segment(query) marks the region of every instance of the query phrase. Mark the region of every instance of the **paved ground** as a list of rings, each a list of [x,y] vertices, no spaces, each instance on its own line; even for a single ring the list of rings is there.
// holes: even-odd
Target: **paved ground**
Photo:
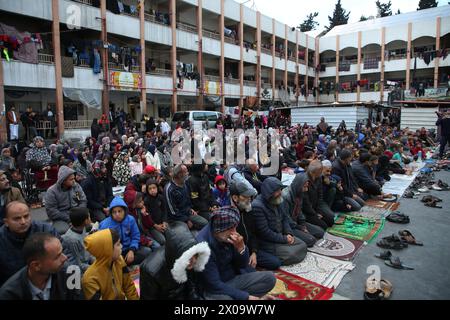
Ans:
[[[411,231],[417,240],[424,243],[424,247],[412,246],[402,250],[390,250],[394,255],[400,257],[404,264],[414,267],[416,270],[399,270],[386,266],[382,260],[374,257],[374,254],[384,251],[376,245],[376,240],[364,248],[354,261],[356,268],[345,277],[337,289],[336,293],[354,300],[363,299],[365,282],[369,275],[366,271],[368,266],[373,265],[379,266],[381,271],[381,277],[391,281],[394,287],[394,291],[391,299],[400,300],[427,300],[450,299],[450,251],[448,247],[450,240],[446,238],[450,233],[450,191],[434,191],[430,193],[444,200],[441,209],[426,207],[420,202],[421,196],[417,199],[401,199],[400,211],[410,216],[411,221],[408,225],[395,224],[387,221],[383,230],[379,235],[377,239],[396,233],[400,230],[406,229]],[[436,172],[436,178],[450,184],[450,172]]]
[[[332,300],[340,300],[348,298],[352,300],[363,300],[365,282],[369,274],[365,273],[369,265],[376,265],[380,267],[381,277],[393,282],[394,290],[391,300],[427,300],[450,299],[450,252],[449,248],[450,240],[446,238],[450,233],[450,191],[433,191],[432,194],[444,200],[442,204],[443,209],[425,207],[418,199],[401,199],[400,211],[410,216],[411,222],[406,225],[395,224],[387,221],[383,230],[375,240],[364,248],[354,261],[356,268],[344,277]],[[375,258],[374,255],[384,250],[376,246],[377,239],[396,233],[402,229],[409,229],[418,240],[424,243],[423,247],[414,246],[398,251],[392,250],[393,254],[400,257],[405,264],[413,266],[416,270],[397,270],[386,266],[382,260]],[[43,221],[47,220],[45,208],[33,210],[32,214],[34,219]],[[450,172],[436,172],[436,178],[450,184]]]

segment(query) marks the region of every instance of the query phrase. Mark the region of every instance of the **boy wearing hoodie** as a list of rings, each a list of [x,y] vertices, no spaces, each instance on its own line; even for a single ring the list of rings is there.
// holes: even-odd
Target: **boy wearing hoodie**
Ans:
[[[138,300],[139,298],[134,284],[128,271],[127,264],[121,255],[122,251],[121,239],[118,232],[113,229],[105,229],[97,232],[87,237],[84,242],[86,248],[96,259],[94,263],[88,268],[82,278],[82,286],[86,300]]]
[[[151,225],[149,230],[152,236],[160,245],[164,245],[166,241],[165,237],[165,233],[168,228],[168,220],[165,200],[163,196],[159,192],[159,185],[157,181],[153,179],[148,179],[146,185],[146,193],[144,198],[144,202],[146,210],[149,214],[152,221],[153,221],[153,225]]]
[[[230,196],[227,183],[224,177],[225,176],[218,175],[215,179],[215,186],[216,186],[213,190],[213,194],[214,198],[219,205],[219,207],[229,206],[231,205]]]
[[[135,218],[128,214],[128,208],[123,199],[119,197],[115,197],[112,201],[109,208],[110,216],[100,223],[99,230],[110,229],[116,230],[120,235],[122,246],[122,255],[128,265],[135,265],[139,264],[151,253],[151,249],[147,247],[139,245],[140,241],[140,233]]]

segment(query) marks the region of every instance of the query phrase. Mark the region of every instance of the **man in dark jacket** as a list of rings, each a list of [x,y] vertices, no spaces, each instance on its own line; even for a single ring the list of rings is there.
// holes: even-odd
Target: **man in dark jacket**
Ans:
[[[205,218],[201,217],[192,207],[189,194],[189,190],[186,183],[188,176],[188,168],[184,165],[179,165],[174,168],[173,175],[173,180],[165,186],[164,194],[167,206],[168,218],[169,223],[175,221],[180,221],[186,223],[190,229],[201,230],[208,222]]]
[[[80,290],[73,289],[69,289],[67,275],[63,268],[67,258],[63,253],[63,249],[60,240],[51,234],[39,232],[30,236],[25,242],[23,249],[23,254],[27,265],[12,276],[0,289],[0,300],[76,300],[81,297]]]
[[[366,153],[362,153],[357,161],[353,162],[352,167],[353,172],[357,182],[359,186],[363,189],[366,194],[371,195],[377,196],[382,194],[381,186],[375,178],[372,171],[370,167],[370,154]]]
[[[259,167],[255,160],[252,159],[248,159],[247,162],[245,169],[243,170],[243,174],[246,180],[248,180],[253,187],[259,192],[257,193],[261,193],[261,187],[263,182],[267,177],[260,174],[259,169]]]
[[[441,131],[439,132],[441,133],[440,146],[439,156],[441,159],[444,155],[444,153],[447,143],[450,143],[450,111],[448,111],[444,114],[438,114],[439,117],[436,123],[436,126],[440,126]]]
[[[38,232],[46,232],[58,236],[57,231],[53,229],[51,225],[31,220],[30,210],[27,205],[19,202],[11,202],[6,209],[4,224],[0,229],[0,241],[1,245],[0,256],[0,286],[10,277],[22,268],[26,266],[26,262],[23,257],[22,249],[27,238]]]
[[[210,223],[201,230],[197,237],[198,242],[207,242],[211,250],[211,256],[202,273],[200,273],[200,284],[203,291],[203,296],[209,300],[259,300],[274,288],[276,279],[273,273],[269,271],[258,271],[248,272],[249,254],[249,248],[245,245],[243,237],[235,230],[240,220],[240,215],[238,209],[231,207],[225,207],[215,211],[211,217]]]
[[[108,207],[114,197],[113,195],[112,184],[108,177],[106,167],[103,161],[97,159],[93,164],[93,172],[88,174],[87,178],[81,182],[81,186],[87,198],[87,206],[89,209],[91,218],[93,222],[100,222],[104,220],[109,213]]]
[[[209,259],[211,251],[207,243],[205,242],[198,243],[189,230],[185,223],[178,222],[172,224],[171,228],[166,231],[166,244],[150,254],[141,265],[140,270],[140,296],[141,300],[197,300],[202,299],[198,286],[198,276],[196,273],[203,271]]]
[[[219,207],[218,203],[214,198],[207,173],[208,169],[207,165],[203,164],[194,164],[191,168],[191,176],[188,178],[187,183],[189,190],[190,197],[192,205],[192,209],[196,211],[199,215],[207,220],[209,220],[211,212],[212,212]]]
[[[278,257],[281,261],[283,265],[289,265],[301,262],[306,255],[307,246],[303,241],[295,237],[290,225],[287,215],[284,211],[285,207],[281,205],[283,201],[282,194],[283,185],[280,180],[270,177],[263,182],[261,194],[252,202],[252,215],[254,216],[259,248]]]
[[[306,174],[308,176],[309,184],[308,191],[303,194],[303,203],[302,208],[308,222],[312,224],[320,227],[325,230],[329,227],[333,226],[335,216],[328,205],[323,198],[323,192],[322,175],[323,167],[321,162],[317,160],[310,162]]]
[[[359,187],[354,177],[351,166],[352,156],[352,151],[346,149],[342,150],[338,159],[333,162],[332,174],[339,176],[342,180],[342,184],[344,191],[345,202],[352,206],[352,211],[359,211],[365,204],[364,199],[363,201],[364,194],[363,190]]]
[[[0,170],[0,228],[4,224],[3,220],[5,215],[6,207],[10,202],[17,201],[24,203],[26,203],[21,193],[20,189],[11,186],[10,182],[7,177],[4,170]]]
[[[282,193],[283,199],[284,212],[288,217],[290,226],[295,236],[305,242],[308,247],[313,247],[317,240],[323,238],[324,230],[316,225],[306,222],[306,218],[302,211],[303,194],[309,191],[309,181],[307,173],[298,173],[291,184],[288,188],[284,189]]]
[[[256,189],[241,181],[233,181],[230,187],[231,202],[231,206],[239,210],[241,217],[239,224],[237,228],[237,232],[244,237],[244,242],[248,248],[250,255],[249,268],[255,268],[256,266],[270,270],[277,270],[281,265],[281,261],[275,256],[259,249],[258,242],[256,235],[256,227],[253,215],[251,214],[252,206],[252,198],[258,195]]]

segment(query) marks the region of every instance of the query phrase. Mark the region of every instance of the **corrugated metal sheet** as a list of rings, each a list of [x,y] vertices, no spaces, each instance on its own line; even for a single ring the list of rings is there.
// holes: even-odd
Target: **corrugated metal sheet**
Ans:
[[[364,119],[368,119],[368,109],[364,107],[348,106],[350,107],[315,107],[311,108],[305,107],[292,109],[291,114],[292,124],[304,124],[305,122],[311,125],[317,125],[320,121],[320,117],[325,117],[326,122],[334,128],[336,129],[338,127],[342,120],[345,120],[348,128],[354,128],[357,120]]]
[[[403,107],[401,110],[401,129],[408,127],[412,130],[416,130],[422,127],[429,129],[436,128],[435,124],[437,120],[437,116],[435,112],[438,111],[438,108],[407,108]]]

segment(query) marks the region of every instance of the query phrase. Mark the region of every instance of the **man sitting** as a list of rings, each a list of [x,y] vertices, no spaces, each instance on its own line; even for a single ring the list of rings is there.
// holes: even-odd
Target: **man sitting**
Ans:
[[[252,214],[255,222],[259,248],[269,253],[278,257],[281,261],[283,265],[289,265],[301,262],[306,255],[307,246],[303,241],[294,236],[294,234],[290,226],[288,218],[284,211],[284,206],[280,206],[283,202],[282,191],[284,187],[280,180],[269,176],[262,184],[262,193],[252,202]]]
[[[80,185],[75,180],[75,171],[63,165],[59,170],[57,183],[52,186],[46,193],[44,199],[45,206],[48,217],[52,220],[54,227],[60,235],[64,234],[69,228],[70,219],[69,212],[70,208],[79,207],[87,208],[87,198]]]
[[[370,160],[371,156],[367,153],[362,153],[357,161],[353,162],[352,167],[353,172],[355,177],[358,184],[364,191],[367,195],[377,196],[382,194],[381,186],[375,178],[371,167],[370,166]]]
[[[229,207],[216,210],[211,217],[210,223],[201,230],[197,237],[198,242],[206,242],[209,246],[211,250],[210,258],[203,271],[200,275],[200,284],[205,298],[211,300],[259,300],[274,288],[276,279],[273,273],[268,271],[264,272],[260,271],[246,272],[249,261],[249,251],[244,242],[243,238],[236,230],[240,220],[240,216],[239,212],[236,208]]]
[[[15,201],[7,205],[5,213],[4,224],[0,229],[0,241],[1,245],[0,256],[0,286],[10,277],[22,268],[26,266],[26,262],[23,257],[22,250],[25,240],[35,233],[40,232],[50,233],[56,236],[58,235],[51,225],[36,221],[32,221],[29,208],[26,204]]]
[[[247,162],[245,169],[243,171],[244,176],[246,180],[250,182],[250,183],[258,192],[259,194],[261,191],[261,187],[263,182],[267,177],[260,174],[259,169],[259,167],[257,163],[254,159],[248,159]]]
[[[24,200],[21,192],[18,188],[12,187],[4,171],[0,169],[0,228],[4,224],[3,220],[5,216],[6,206],[13,201],[17,201],[21,202],[25,204],[25,200]]]

